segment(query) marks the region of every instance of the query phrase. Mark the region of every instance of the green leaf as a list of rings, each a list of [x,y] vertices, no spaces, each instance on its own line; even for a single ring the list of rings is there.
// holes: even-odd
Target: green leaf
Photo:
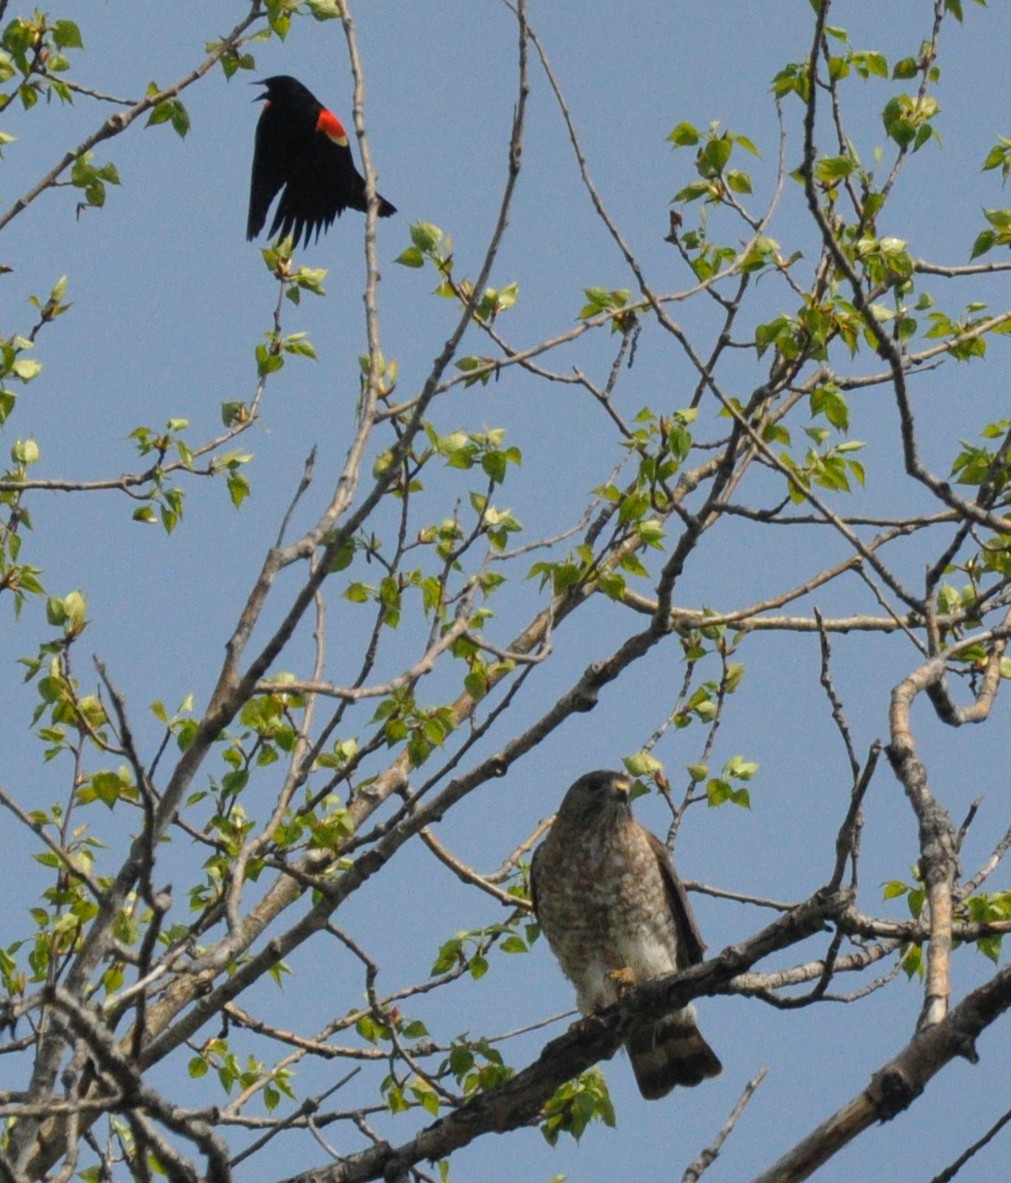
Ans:
[[[888,78],[888,61],[883,53],[871,51],[866,51],[853,54],[854,61],[862,75],[872,74],[882,78]]]
[[[908,978],[923,977],[923,959],[922,948],[918,945],[909,945],[904,947],[900,960],[901,965]]]
[[[227,486],[232,504],[235,508],[239,508],[244,500],[250,493],[250,484],[244,475],[237,471],[230,471],[226,479]]]
[[[177,99],[170,99],[156,105],[152,110],[145,126],[154,126],[164,123],[169,122],[180,138],[184,138],[190,128],[190,117],[183,103]],[[153,82],[149,88],[149,93],[153,87],[157,94],[157,89]]]
[[[729,135],[725,134],[721,136],[715,136],[709,140],[699,154],[698,170],[703,177],[712,177],[718,175],[722,172],[729,160],[733,149],[733,143]]]
[[[259,376],[264,377],[281,369],[284,364],[284,360],[280,353],[274,351],[274,347],[261,344],[256,346],[255,354],[257,363],[257,369]]]
[[[550,1145],[555,1145],[562,1133],[567,1133],[578,1141],[591,1121],[600,1121],[613,1128],[615,1124],[615,1114],[603,1073],[595,1066],[560,1087],[544,1106],[540,1128],[543,1136]]]
[[[433,224],[425,222],[411,223],[410,232],[413,245],[416,249],[424,254],[428,254],[435,249],[443,239],[443,233],[441,229]]]
[[[998,143],[991,148],[987,155],[982,166],[982,172],[1001,167],[1002,175],[1002,184],[1006,182],[1011,171],[1011,139],[999,135]]]
[[[929,122],[940,110],[939,103],[930,95],[914,98],[905,94],[894,97],[886,104],[882,114],[882,119],[886,133],[900,148],[911,148],[916,151],[935,134]]]
[[[850,176],[857,167],[856,161],[851,156],[836,156],[832,157],[823,157],[818,160],[815,167],[815,178],[823,183],[835,181]]]
[[[407,267],[414,268],[422,268],[424,265],[424,255],[418,247],[413,246],[404,250],[394,261],[394,262]]]
[[[311,15],[318,21],[324,21],[341,18],[341,10],[337,0],[306,0]]]
[[[295,355],[308,357],[314,360],[318,358],[314,347],[308,339],[306,333],[295,333],[283,339],[282,347],[285,352]]]
[[[895,80],[907,80],[916,77],[919,71],[919,66],[916,60],[910,56],[897,62],[893,68],[892,77]]]
[[[715,198],[717,190],[711,181],[698,181],[685,186],[674,195],[673,202],[686,203],[705,197]]]
[[[23,382],[27,383],[36,377],[41,371],[43,367],[41,362],[32,358],[18,358],[10,368],[11,372],[15,375]]]
[[[67,19],[56,20],[51,30],[53,41],[58,48],[65,49],[72,49],[83,48],[83,42],[77,23]]]
[[[681,122],[671,131],[667,138],[671,142],[677,147],[686,147],[698,145],[701,137],[699,132],[692,124],[685,122]]]
[[[723,805],[730,799],[733,792],[732,787],[726,780],[714,778],[707,783],[706,794],[709,806],[714,808]]]
[[[327,268],[312,268],[304,266],[299,268],[292,278],[298,288],[320,296],[325,295],[323,283],[328,273]]]
[[[645,777],[651,777],[658,773],[662,773],[664,769],[663,763],[648,752],[640,751],[631,756],[622,758],[625,769],[633,776],[638,778]]]
[[[807,102],[810,92],[810,81],[806,62],[789,64],[773,77],[772,87],[774,96],[778,99],[782,98],[789,94],[796,94],[803,102]]]

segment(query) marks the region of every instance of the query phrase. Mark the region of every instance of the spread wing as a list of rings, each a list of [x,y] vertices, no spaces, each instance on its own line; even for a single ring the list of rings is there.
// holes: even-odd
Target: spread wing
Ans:
[[[251,180],[247,238],[251,240],[263,229],[272,200],[281,192],[270,230],[270,236],[291,236],[295,244],[308,245],[310,238],[329,228],[346,207],[366,212],[365,181],[358,171],[338,120],[324,109],[315,119],[312,112],[291,111],[278,102],[268,102],[257,124]],[[388,217],[397,211],[394,206],[380,196],[377,216]],[[341,143],[328,132],[328,128],[341,137]]]
[[[324,132],[315,129],[289,176],[276,211],[270,233],[272,238],[280,231],[282,236],[291,235],[296,245],[302,237],[306,246],[314,233],[317,238],[322,229],[330,227],[335,219],[350,205],[354,208],[364,208],[364,200],[356,206],[353,199],[355,191],[363,188],[364,183],[354,166],[349,148],[335,144]]]
[[[247,239],[251,240],[259,234],[264,225],[269,207],[277,193],[294,174],[300,157],[305,150],[304,137],[299,135],[289,116],[275,103],[267,103],[258,121],[255,136],[247,230]]]
[[[284,236],[291,235],[296,244],[304,237],[303,245],[308,245],[311,235],[316,237],[348,208],[363,212],[367,210],[364,178],[357,172],[349,146],[334,142],[323,130],[316,130],[292,169],[279,202],[270,233],[273,238],[279,231]],[[396,211],[390,203],[380,196],[378,216],[387,217]]]

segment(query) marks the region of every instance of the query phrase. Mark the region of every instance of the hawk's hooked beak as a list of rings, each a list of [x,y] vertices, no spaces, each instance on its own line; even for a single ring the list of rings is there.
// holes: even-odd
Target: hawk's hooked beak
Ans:
[[[628,800],[633,783],[632,778],[625,776],[614,777],[612,784],[614,794],[624,801]]]

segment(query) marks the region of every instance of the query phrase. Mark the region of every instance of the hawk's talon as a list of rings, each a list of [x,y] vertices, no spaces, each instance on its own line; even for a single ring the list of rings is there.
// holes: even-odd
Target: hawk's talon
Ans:
[[[626,966],[609,972],[608,976],[615,984],[619,997],[626,992],[636,984],[635,974],[631,967]]]

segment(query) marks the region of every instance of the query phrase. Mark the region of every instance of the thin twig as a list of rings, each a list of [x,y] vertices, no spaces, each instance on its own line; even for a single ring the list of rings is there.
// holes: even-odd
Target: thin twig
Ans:
[[[770,1070],[765,1066],[749,1081],[725,1122],[714,1139],[686,1169],[682,1177],[681,1183],[695,1183],[717,1158],[724,1143],[735,1127],[745,1108]]]

